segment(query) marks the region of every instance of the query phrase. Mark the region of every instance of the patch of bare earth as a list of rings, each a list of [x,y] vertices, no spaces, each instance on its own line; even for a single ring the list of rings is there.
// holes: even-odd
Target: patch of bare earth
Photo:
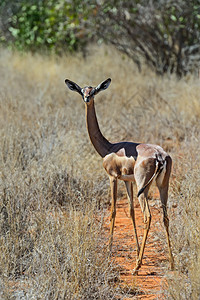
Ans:
[[[168,260],[168,253],[165,252],[166,250],[165,240],[159,238],[157,233],[165,234],[163,225],[162,224],[162,210],[158,201],[158,194],[155,190],[153,197],[154,200],[150,200],[149,203],[152,217],[151,226],[148,236],[144,254],[142,267],[139,271],[137,276],[132,274],[136,261],[136,245],[133,231],[133,227],[129,212],[129,206],[127,198],[118,199],[117,204],[117,210],[114,233],[113,246],[113,252],[112,254],[114,262],[119,266],[121,283],[127,291],[136,290],[136,295],[122,299],[147,299],[151,300],[156,299],[164,299],[162,292],[162,286],[164,283],[164,266],[162,266],[164,261]],[[135,206],[135,212],[137,228],[140,244],[143,236],[143,216],[137,199],[133,205]],[[109,216],[106,220],[106,229],[109,230],[110,222],[109,224]]]

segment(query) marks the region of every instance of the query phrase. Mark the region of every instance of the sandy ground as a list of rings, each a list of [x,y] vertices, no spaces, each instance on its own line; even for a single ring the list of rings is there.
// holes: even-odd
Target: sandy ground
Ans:
[[[162,287],[165,283],[164,276],[164,270],[168,265],[168,254],[165,240],[159,238],[160,234],[165,237],[165,231],[162,222],[162,210],[160,206],[159,195],[154,187],[153,198],[149,202],[152,218],[151,226],[147,240],[144,254],[142,267],[139,271],[137,276],[131,274],[134,268],[136,260],[136,247],[131,218],[129,216],[129,205],[126,198],[118,199],[117,204],[117,211],[114,234],[113,247],[113,259],[116,264],[119,265],[122,285],[126,286],[127,290],[135,289],[138,291],[138,295],[131,296],[123,299],[147,299],[151,300],[156,299],[164,299],[162,292]],[[140,244],[143,234],[143,216],[137,199],[134,203],[137,228]],[[109,234],[109,228],[110,224],[108,215],[106,222],[106,229]]]

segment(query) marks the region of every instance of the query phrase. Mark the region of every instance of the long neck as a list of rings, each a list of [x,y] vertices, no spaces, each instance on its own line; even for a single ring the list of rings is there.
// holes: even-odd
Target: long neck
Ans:
[[[90,139],[94,147],[101,157],[103,157],[109,153],[109,149],[113,146],[112,145],[102,134],[99,128],[94,105],[94,101],[93,101],[88,105],[86,105],[86,120],[88,132]]]

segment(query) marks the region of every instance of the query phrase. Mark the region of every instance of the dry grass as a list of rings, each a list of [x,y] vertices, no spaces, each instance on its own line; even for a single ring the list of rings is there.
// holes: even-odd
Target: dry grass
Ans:
[[[167,299],[190,299],[194,300],[199,299],[200,295],[200,213],[200,181],[199,162],[200,158],[199,149],[199,144],[200,136],[199,134],[195,137],[193,134],[188,140],[183,143],[180,156],[177,158],[176,165],[177,171],[176,169],[177,176],[173,185],[172,198],[174,203],[177,207],[171,219],[171,235],[173,239],[173,246],[175,261],[176,271],[171,273],[167,274],[168,287],[166,294]]]
[[[102,221],[96,221],[94,215],[99,213],[97,208],[100,202],[100,213],[104,213],[104,208],[109,199],[109,189],[107,177],[102,167],[102,162],[91,145],[85,128],[84,106],[78,94],[70,92],[64,85],[64,79],[68,78],[83,86],[88,84],[95,85],[108,77],[112,77],[112,83],[108,90],[99,94],[96,99],[97,114],[103,134],[111,141],[127,140],[156,143],[161,145],[171,153],[174,163],[173,176],[175,180],[171,186],[169,201],[169,208],[174,202],[178,205],[171,223],[171,229],[176,260],[177,276],[169,277],[169,297],[176,299],[194,299],[198,293],[200,264],[199,259],[199,174],[198,165],[199,157],[200,105],[199,101],[200,85],[198,80],[189,77],[177,82],[176,77],[160,78],[148,71],[138,74],[133,64],[112,49],[103,47],[98,49],[93,47],[86,61],[79,55],[59,58],[16,54],[1,50],[0,63],[0,135],[1,150],[0,165],[1,174],[0,223],[1,228],[0,239],[0,295],[2,299],[68,299],[116,299],[121,292],[114,281],[117,275],[105,251],[106,241],[102,228]],[[174,283],[181,288],[181,293],[172,287]]]

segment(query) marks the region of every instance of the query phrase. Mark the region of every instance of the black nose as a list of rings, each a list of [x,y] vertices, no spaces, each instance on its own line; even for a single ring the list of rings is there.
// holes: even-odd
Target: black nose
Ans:
[[[87,98],[86,96],[84,100],[87,104],[90,100],[90,97],[88,96]]]

